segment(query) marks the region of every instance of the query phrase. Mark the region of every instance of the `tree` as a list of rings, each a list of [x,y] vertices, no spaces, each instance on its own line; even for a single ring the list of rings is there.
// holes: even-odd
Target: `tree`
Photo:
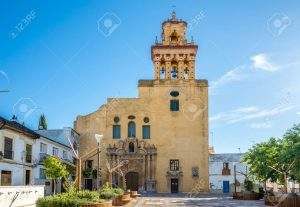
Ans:
[[[109,179],[109,185],[112,186],[112,176],[113,172],[115,172],[121,175],[122,177],[122,183],[124,186],[122,186],[126,188],[126,183],[125,179],[124,174],[121,169],[124,165],[127,165],[129,161],[128,160],[124,160],[120,161],[121,160],[112,161],[108,162],[110,161],[106,160],[106,166],[108,171]],[[126,190],[125,188],[124,190]],[[125,185],[124,184],[125,182]]]
[[[296,181],[300,182],[300,124],[296,125],[294,125],[294,127],[289,130],[284,134],[283,138],[285,141],[284,149],[287,156],[284,158],[288,161],[286,162],[292,162],[294,161],[293,167],[291,169],[290,175],[292,180],[296,180]],[[285,160],[282,161],[285,162]]]
[[[66,179],[68,177],[69,173],[67,170],[66,166],[56,157],[52,156],[48,156],[43,162],[45,169],[45,173],[46,177],[54,181],[54,195],[56,192],[56,185],[58,180],[64,178]]]
[[[277,146],[277,139],[275,138],[270,138],[267,142],[263,142],[255,145],[250,148],[248,152],[244,155],[243,160],[249,167],[249,173],[254,176],[257,180],[261,182],[265,182],[268,180],[270,180],[274,182],[276,181],[278,177],[278,173],[273,169],[268,166],[273,166],[275,162],[273,158],[276,156],[277,152],[276,150]]]
[[[278,182],[284,185],[284,191],[287,192],[288,182],[289,179],[294,179],[299,180],[299,170],[300,148],[300,126],[298,125],[291,129],[286,132],[282,139],[271,138],[265,142],[260,143],[255,145],[247,152],[243,158],[243,160],[250,168],[250,174],[254,175],[259,181],[265,182],[269,180],[273,182]]]
[[[44,114],[41,114],[40,118],[39,119],[39,124],[38,129],[41,130],[47,130],[47,123],[46,118]]]

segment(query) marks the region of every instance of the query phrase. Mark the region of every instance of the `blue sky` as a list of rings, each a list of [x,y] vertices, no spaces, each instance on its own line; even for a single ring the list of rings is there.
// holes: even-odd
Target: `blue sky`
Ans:
[[[244,151],[252,144],[263,140],[271,136],[280,136],[295,123],[300,123],[300,69],[300,50],[299,46],[300,16],[300,2],[279,0],[215,1],[193,0],[178,1],[108,1],[83,1],[8,1],[0,3],[0,90],[11,90],[7,93],[0,93],[0,115],[9,118],[15,113],[25,120],[27,126],[36,128],[38,115],[43,112],[47,116],[49,128],[60,128],[72,125],[77,115],[93,112],[111,96],[132,97],[137,96],[137,79],[152,79],[153,70],[150,54],[150,47],[155,40],[155,36],[160,36],[161,22],[170,16],[174,6],[178,17],[187,21],[191,27],[188,33],[188,38],[192,36],[199,45],[196,69],[198,79],[208,79],[210,86],[209,108],[210,116],[210,142],[218,152],[233,152]],[[107,37],[97,30],[97,22],[107,13],[113,14],[118,26]]]

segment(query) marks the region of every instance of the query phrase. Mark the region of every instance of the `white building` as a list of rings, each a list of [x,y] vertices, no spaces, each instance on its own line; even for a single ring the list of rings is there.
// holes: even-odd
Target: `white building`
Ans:
[[[36,146],[35,145],[36,141],[39,137],[39,135],[33,131],[14,121],[9,121],[1,117],[0,118],[0,173],[0,186],[21,185],[28,185],[32,184],[33,176],[32,169],[33,171],[33,164],[32,153]]]
[[[241,162],[243,154],[241,153],[226,153],[224,154],[210,154],[209,159],[209,176],[210,188],[211,192],[220,192],[227,193],[234,192],[234,185],[235,181],[234,177],[236,176],[237,184],[237,192],[241,191],[241,187],[242,187],[245,179],[245,175],[247,172],[247,166]]]
[[[73,137],[70,137],[70,142],[76,147],[78,142],[74,143],[74,135],[78,135],[73,129],[69,128],[65,128],[61,130],[39,130],[35,131],[40,135],[40,138],[36,140],[35,145],[36,146],[33,151],[35,166],[33,172],[34,183],[40,185],[45,185],[45,194],[48,195],[52,193],[54,189],[54,185],[53,181],[47,179],[44,172],[43,161],[46,157],[51,155],[59,158],[67,165],[69,169],[73,169],[75,174],[76,161],[73,151],[69,145],[67,136],[69,131],[71,132],[74,131]],[[61,192],[63,188],[61,181],[58,181],[56,187],[56,192]],[[73,174],[69,179],[72,179]]]
[[[74,159],[74,154],[70,144],[74,146],[76,150],[79,142],[79,134],[71,128],[66,128],[59,130],[40,130],[34,131],[22,125],[15,121],[9,121],[1,117],[0,118],[0,186],[10,186],[33,185],[45,185],[45,194],[47,195],[53,193],[53,181],[46,179],[42,162],[45,157],[52,155],[60,158],[67,165],[69,169],[73,169],[75,173],[75,165],[76,159]],[[61,181],[57,185],[57,192],[61,192]]]

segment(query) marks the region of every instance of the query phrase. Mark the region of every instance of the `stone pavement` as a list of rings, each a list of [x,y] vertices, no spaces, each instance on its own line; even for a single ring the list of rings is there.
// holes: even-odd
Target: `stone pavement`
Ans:
[[[174,195],[169,195],[171,196],[166,195],[162,196],[159,195],[155,196],[143,196],[139,198],[138,199],[134,206],[137,207],[163,207],[167,206],[176,207],[186,207],[184,206],[190,207],[194,206],[211,207],[263,207],[265,206],[263,201],[249,201],[233,200],[232,197],[220,196],[211,196],[213,195],[202,196],[199,198],[190,198],[178,195],[178,197],[174,197]]]

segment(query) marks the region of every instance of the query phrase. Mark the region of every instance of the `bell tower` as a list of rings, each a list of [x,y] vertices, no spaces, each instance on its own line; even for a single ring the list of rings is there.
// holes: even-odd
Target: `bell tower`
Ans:
[[[193,41],[189,42],[186,37],[187,23],[181,19],[177,19],[175,11],[173,11],[170,19],[168,19],[162,23],[162,32],[160,41],[156,40],[155,44],[151,48],[151,56],[154,66],[154,76],[155,80],[170,80],[174,81],[179,80],[183,80],[187,81],[195,79],[195,59],[198,47]]]

